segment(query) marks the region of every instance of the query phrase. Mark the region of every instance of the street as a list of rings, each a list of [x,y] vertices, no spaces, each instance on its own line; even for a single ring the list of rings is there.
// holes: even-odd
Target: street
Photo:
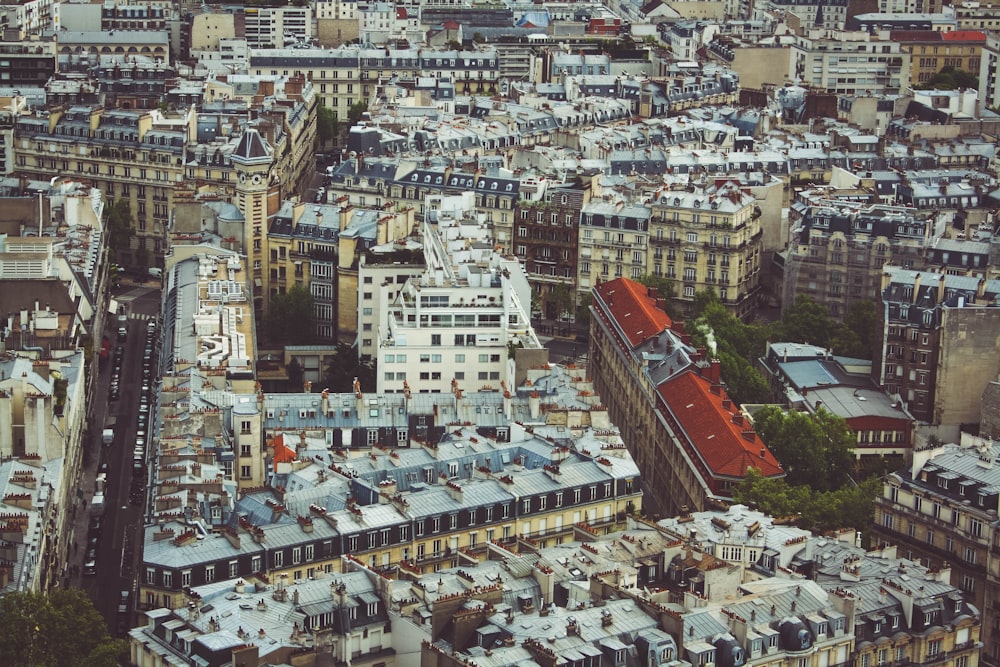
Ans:
[[[108,464],[105,508],[98,537],[96,575],[83,576],[82,586],[90,595],[112,632],[131,626],[135,616],[130,612],[126,618],[118,614],[121,591],[129,591],[129,610],[135,609],[135,569],[140,559],[143,506],[130,504],[129,499],[132,482],[132,450],[135,445],[142,379],[143,351],[148,320],[157,316],[160,303],[159,290],[151,287],[123,285],[113,298],[126,305],[129,311],[126,341],[115,341],[124,348],[120,379],[120,401],[99,400],[95,410],[96,442],[108,416],[117,416],[113,444],[101,447],[100,460]],[[97,390],[100,396],[107,397],[111,373],[111,362],[101,369]],[[97,462],[83,472],[89,476],[83,487],[93,488]],[[83,544],[87,538],[78,528],[77,540]]]

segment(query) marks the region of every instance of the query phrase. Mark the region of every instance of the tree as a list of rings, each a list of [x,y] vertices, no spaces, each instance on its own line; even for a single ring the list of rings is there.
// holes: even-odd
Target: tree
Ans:
[[[576,309],[576,313],[575,322],[579,325],[589,327],[590,323],[590,308],[592,301],[592,294],[588,292],[580,296],[579,304]]]
[[[798,516],[796,523],[803,528],[820,532],[843,528],[850,528],[867,533],[874,510],[874,502],[883,485],[878,477],[871,477],[856,485],[851,484],[832,491],[817,491],[807,485],[791,486],[786,479],[763,477],[759,470],[751,468],[743,480],[734,490],[734,500],[754,507],[767,514],[777,517]]]
[[[297,393],[301,391],[304,385],[304,369],[297,359],[293,357],[287,365],[286,368],[288,392]]]
[[[319,106],[317,113],[317,144],[320,149],[325,148],[333,140],[337,140],[339,133],[339,123],[331,108],[324,106]]]
[[[112,639],[102,618],[84,592],[78,589],[56,589],[48,596],[38,593],[9,593],[0,598],[0,654],[5,664],[33,667],[83,666],[88,667],[116,667],[128,648],[124,641]]]
[[[361,385],[363,391],[374,391],[376,387],[376,367],[373,362],[359,360],[356,349],[346,344],[341,343],[337,345],[336,352],[329,359],[324,374],[325,387],[334,393],[344,393],[353,391],[353,382],[356,377]]]
[[[719,358],[721,376],[726,385],[729,396],[737,403],[763,403],[770,401],[770,391],[766,381],[750,360],[758,357],[762,354],[767,336],[766,328],[759,325],[747,325],[731,314],[719,300],[713,290],[704,290],[695,296],[695,305],[700,314],[689,329],[696,344],[709,350],[709,355]]]
[[[806,343],[823,347],[828,347],[833,333],[837,327],[826,312],[825,308],[807,296],[801,295],[795,299],[793,304],[783,311],[778,331],[780,339],[787,342]]]
[[[360,121],[364,113],[368,112],[368,106],[366,102],[362,101],[350,105],[348,112],[348,120],[349,126],[354,126]]]
[[[916,87],[919,89],[929,90],[933,89],[942,90],[969,89],[978,90],[979,83],[977,74],[962,70],[949,65],[944,67],[924,83]]]
[[[555,285],[550,293],[548,301],[553,304],[555,309],[557,318],[561,318],[564,313],[575,314],[575,305],[572,292],[568,284],[562,282]]]
[[[313,316],[314,300],[308,288],[297,283],[285,293],[273,295],[270,300],[266,316],[266,328],[271,344],[298,345],[310,343],[314,336]]]
[[[849,481],[853,465],[853,438],[850,430],[843,419],[822,408],[814,414],[793,411],[786,412],[775,406],[767,406],[754,414],[754,426],[756,431],[782,465],[790,485],[808,485],[819,491],[828,491],[838,489]]]
[[[851,332],[856,338],[856,345],[852,347],[834,345],[834,352],[840,355],[872,360],[876,341],[882,339],[876,330],[878,319],[873,300],[855,301],[850,307],[844,319],[842,329]]]
[[[109,202],[105,210],[105,224],[108,236],[108,244],[112,259],[116,259],[122,251],[128,248],[132,234],[132,217],[128,200],[121,199]]]

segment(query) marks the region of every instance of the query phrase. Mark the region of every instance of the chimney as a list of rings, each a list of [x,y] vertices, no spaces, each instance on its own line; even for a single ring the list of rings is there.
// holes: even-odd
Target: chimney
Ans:
[[[360,383],[357,377],[354,377],[353,384],[353,388],[356,398],[356,414],[359,419],[362,417],[363,409],[363,397],[360,386]]]

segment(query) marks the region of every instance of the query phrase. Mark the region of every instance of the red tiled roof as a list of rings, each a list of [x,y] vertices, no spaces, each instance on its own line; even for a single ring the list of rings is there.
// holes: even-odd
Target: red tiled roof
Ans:
[[[962,31],[951,31],[942,34],[942,39],[946,41],[986,41],[986,34],[979,31]]]
[[[284,444],[284,434],[279,434],[272,441],[274,449],[274,470],[277,471],[278,463],[289,463],[297,460],[297,455],[294,447],[290,448]]]
[[[607,306],[613,318],[633,347],[669,328],[672,323],[670,317],[661,309],[656,306],[656,298],[649,296],[649,288],[641,284],[625,278],[617,278],[599,285],[594,289]]]
[[[752,442],[743,435],[745,427],[734,422],[734,418],[740,419],[738,410],[723,407],[722,401],[727,398],[724,391],[713,393],[710,381],[693,371],[688,371],[660,385],[658,390],[679,424],[707,467],[716,475],[732,477],[743,477],[749,467],[758,468],[764,476],[776,476],[784,474],[780,463],[755,433]]]

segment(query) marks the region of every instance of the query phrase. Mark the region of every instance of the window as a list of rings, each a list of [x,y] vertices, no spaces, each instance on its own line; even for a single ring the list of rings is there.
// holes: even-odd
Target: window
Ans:
[[[970,534],[976,537],[982,537],[983,525],[981,521],[974,519],[969,519],[968,525],[968,529]]]
[[[964,556],[966,561],[971,564],[975,564],[977,561],[977,553],[975,549],[966,547],[965,549]]]
[[[181,573],[181,587],[191,587],[191,570],[183,570]]]
[[[942,639],[936,639],[928,642],[927,647],[927,656],[930,657],[939,655],[941,653],[942,645]]]

